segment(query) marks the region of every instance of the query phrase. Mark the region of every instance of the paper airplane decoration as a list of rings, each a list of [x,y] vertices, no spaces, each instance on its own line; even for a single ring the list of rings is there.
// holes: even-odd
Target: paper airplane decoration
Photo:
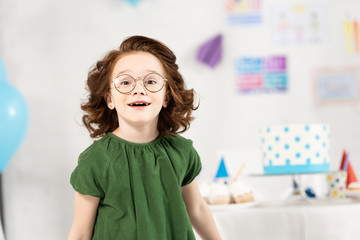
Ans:
[[[222,57],[222,36],[223,35],[219,34],[207,42],[200,46],[200,47],[197,54],[197,60],[213,68],[219,63]]]
[[[140,0],[126,0],[126,2],[128,2],[130,4],[134,6],[138,4],[138,3],[142,1]]]
[[[347,171],[347,179],[346,186],[347,188],[349,184],[353,182],[357,182],[358,181],[355,173],[350,162],[349,158],[349,154],[344,150],[342,159],[340,167],[340,170]]]
[[[225,164],[224,159],[222,156],[221,161],[219,165],[218,170],[216,175],[215,180],[221,178],[227,178],[229,177]]]

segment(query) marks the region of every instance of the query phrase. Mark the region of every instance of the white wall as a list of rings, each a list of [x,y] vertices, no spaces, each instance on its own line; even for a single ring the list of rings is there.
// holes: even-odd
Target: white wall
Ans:
[[[85,96],[84,85],[89,67],[109,50],[118,46],[125,37],[135,34],[145,35],[159,39],[168,45],[177,55],[180,69],[189,87],[193,87],[201,97],[201,107],[195,114],[197,118],[185,136],[193,139],[203,162],[204,169],[200,179],[204,181],[212,179],[218,164],[218,151],[236,152],[244,158],[238,160],[247,164],[246,173],[261,172],[258,130],[261,125],[312,122],[325,122],[331,125],[331,168],[337,170],[343,147],[351,151],[351,160],[358,173],[360,168],[360,108],[359,104],[315,107],[312,92],[311,70],[315,67],[352,65],[360,63],[360,57],[344,57],[342,17],[346,9],[359,9],[360,5],[357,1],[316,1],[327,6],[328,34],[327,41],[321,45],[296,45],[280,46],[271,42],[269,22],[257,27],[229,27],[225,23],[224,1],[192,0],[146,0],[134,7],[121,0],[81,0],[77,1],[33,0],[0,0],[0,55],[8,70],[9,81],[22,92],[28,103],[30,112],[29,130],[23,144],[3,174],[6,234],[8,240],[33,239],[65,239],[71,224],[73,208],[73,191],[69,183],[69,177],[77,162],[77,156],[92,142],[81,123],[80,99]],[[245,55],[267,55],[272,54],[287,54],[290,83],[288,92],[283,94],[266,94],[240,95],[235,92],[233,59]],[[222,63],[214,70],[195,62],[196,48],[203,42],[218,33],[224,33],[224,53]],[[264,1],[264,20],[272,4],[289,1]]]

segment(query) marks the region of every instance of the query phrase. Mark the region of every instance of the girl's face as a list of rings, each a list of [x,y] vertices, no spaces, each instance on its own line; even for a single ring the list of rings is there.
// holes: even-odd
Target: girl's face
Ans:
[[[127,54],[121,57],[116,63],[112,73],[110,85],[110,94],[105,98],[110,109],[111,108],[115,107],[119,122],[119,126],[128,126],[128,125],[141,127],[142,126],[149,125],[153,127],[157,127],[158,117],[162,107],[166,107],[167,104],[166,99],[166,81],[163,88],[157,92],[150,92],[144,87],[142,79],[149,73],[157,73],[164,77],[165,73],[161,63],[154,55],[144,52],[132,52],[134,53]],[[121,74],[126,74],[130,75],[135,79],[139,78],[142,80],[137,81],[134,89],[129,93],[121,93],[116,90],[112,81]]]

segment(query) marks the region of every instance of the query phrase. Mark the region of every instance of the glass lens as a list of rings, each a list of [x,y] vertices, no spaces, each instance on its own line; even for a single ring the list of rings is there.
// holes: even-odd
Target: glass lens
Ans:
[[[146,88],[148,90],[152,92],[156,92],[161,90],[164,84],[164,81],[161,75],[155,73],[151,73],[146,76],[145,77],[143,81]]]
[[[118,91],[125,93],[129,92],[133,89],[135,80],[129,75],[119,75],[115,80],[115,86]]]

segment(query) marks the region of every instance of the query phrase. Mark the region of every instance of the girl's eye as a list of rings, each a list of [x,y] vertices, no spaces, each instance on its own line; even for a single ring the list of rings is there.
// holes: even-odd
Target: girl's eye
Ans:
[[[148,85],[152,85],[157,84],[157,81],[152,79],[149,79],[145,81],[145,84]]]
[[[121,80],[120,85],[128,86],[126,85],[131,85],[131,81],[125,80],[123,81],[122,82]]]
[[[134,80],[130,77],[128,76],[122,76],[120,77],[119,78],[119,85],[121,86],[125,86],[132,85]]]

